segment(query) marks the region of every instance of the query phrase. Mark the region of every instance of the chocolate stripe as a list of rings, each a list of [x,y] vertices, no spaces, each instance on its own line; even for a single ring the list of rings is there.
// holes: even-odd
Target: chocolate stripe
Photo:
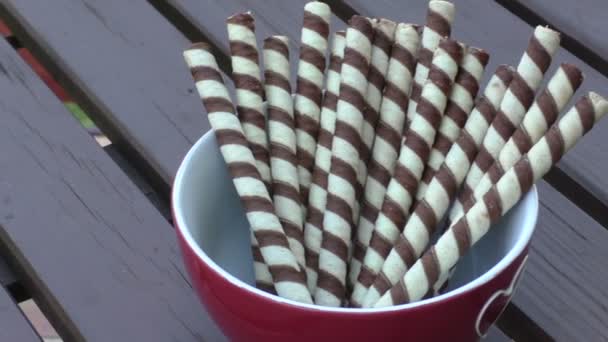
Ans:
[[[326,60],[324,55],[318,50],[310,46],[304,44],[300,46],[300,60],[305,61],[313,65],[320,71],[325,70],[325,64]]]
[[[259,55],[257,49],[253,46],[246,42],[240,41],[231,40],[229,44],[230,46],[230,52],[233,57],[237,57],[237,56],[242,58],[247,59],[257,64],[259,59]]]
[[[363,198],[363,202],[361,208],[360,216],[373,224],[376,220],[379,212],[379,208],[377,208],[370,203],[364,199]]]
[[[400,280],[397,285],[390,289],[390,293],[391,299],[394,303],[407,303],[409,302],[409,298],[407,294],[407,292],[405,288],[405,285],[402,280]]]
[[[435,284],[439,277],[440,272],[439,265],[436,254],[435,248],[431,248],[428,253],[427,253],[420,259],[429,284]]]
[[[333,138],[333,133],[330,132],[322,128],[319,130],[318,139],[318,145],[322,146],[331,151]]]
[[[334,235],[328,231],[323,231],[323,237],[322,248],[329,251],[342,260],[346,261],[348,257],[348,247],[344,241],[341,238]]]
[[[414,212],[422,222],[430,235],[433,229],[437,224],[437,219],[434,213],[429,204],[422,200],[416,207]]]
[[[406,168],[399,162],[395,167],[393,178],[410,194],[414,194],[417,187],[418,182],[416,177],[412,174],[410,170]]]
[[[560,160],[563,155],[565,151],[565,145],[562,134],[559,130],[558,126],[552,126],[547,132],[545,136],[546,141],[549,147],[552,159],[552,164],[556,164]]]
[[[232,162],[227,165],[230,173],[233,178],[251,177],[254,178],[259,179],[260,177],[259,173],[254,165],[244,162]]]
[[[285,265],[269,265],[269,269],[272,275],[275,282],[292,282],[304,284],[306,283],[305,272],[298,272],[295,268]]]
[[[455,196],[458,189],[458,184],[456,183],[456,179],[452,173],[452,171],[445,165],[447,164],[442,164],[438,172],[436,173],[435,178],[441,185],[446,193],[449,199],[453,199]],[[436,227],[435,223],[432,227]]]
[[[312,183],[320,187],[325,190],[327,189],[328,183],[328,173],[323,170],[319,168],[318,167],[318,171],[314,172],[312,176]]]
[[[475,159],[478,153],[478,148],[474,140],[468,132],[464,131],[456,142],[459,146],[465,153],[467,156],[469,163],[472,163]]]
[[[417,254],[415,250],[409,241],[401,234],[400,234],[395,244],[394,248],[397,253],[400,257],[402,261],[406,264],[408,268],[415,262],[417,258]]]
[[[303,24],[301,25],[305,28],[315,32],[326,39],[329,35],[329,24],[321,17],[309,11],[305,10],[304,13]]]
[[[423,162],[427,162],[430,152],[430,147],[427,143],[418,133],[413,130],[409,130],[406,135],[406,140],[405,144],[402,148],[408,148],[414,152]]]
[[[369,61],[362,55],[356,50],[347,46],[344,51],[343,65],[346,64],[356,69],[364,75],[368,75],[367,74],[369,67]]]
[[[403,112],[406,112],[407,110],[409,98],[407,94],[402,92],[399,88],[387,80],[384,88],[383,95],[383,100],[388,99],[395,103]]]
[[[318,274],[319,274],[318,278],[317,287],[318,287],[332,294],[338,298],[344,298],[345,292],[345,288],[343,284],[333,275],[319,268]]]
[[[387,241],[381,234],[373,234],[369,243],[369,248],[371,248],[384,258],[389,254],[393,247],[393,243],[391,241]],[[363,283],[364,285],[369,287],[374,279],[368,283]]]
[[[371,159],[370,164],[368,172],[368,177],[371,177],[376,180],[380,183],[386,185],[388,184],[391,178],[391,175],[389,171],[384,166],[380,164],[375,160]]]
[[[442,113],[435,106],[435,105],[425,98],[421,96],[418,103],[417,109],[417,113],[427,120],[430,125],[436,129],[439,125],[441,121],[442,117]]]
[[[221,97],[206,97],[202,100],[206,110],[209,113],[221,112],[225,112],[233,114],[235,113],[234,108],[232,102],[228,99]]]
[[[269,37],[264,40],[264,43],[263,48],[266,50],[273,50],[282,55],[285,59],[289,60],[289,54],[288,45],[282,40],[278,38],[274,37]]]
[[[412,75],[414,75],[417,59],[412,53],[401,45],[395,44],[392,48],[390,58],[395,59],[401,63],[410,73]]]
[[[332,156],[331,162],[330,173],[344,179],[346,181],[353,187],[357,184],[357,170],[353,169],[353,167],[338,157]]]
[[[502,203],[500,195],[497,191],[496,187],[492,187],[483,197],[483,201],[487,210],[488,215],[491,222],[494,222],[500,218],[502,214]]]
[[[364,263],[362,266],[359,274],[357,280],[359,282],[363,285],[368,288],[373,284],[376,277],[376,274],[371,271]],[[371,246],[371,241],[370,243],[370,248],[374,248],[372,247]]]
[[[294,111],[295,120],[296,126],[299,130],[305,132],[311,136],[311,137],[316,138],[318,134],[319,127],[320,127],[318,122],[314,120],[310,117],[302,114],[297,111]],[[301,148],[297,151],[300,152]]]
[[[440,37],[446,37],[451,35],[451,25],[449,21],[439,13],[429,8],[426,19],[425,29],[430,29],[436,32]]]
[[[401,145],[402,139],[401,134],[392,127],[381,120],[379,120],[376,129],[376,135],[386,142],[394,151],[399,151]]]
[[[349,204],[342,199],[328,192],[327,199],[326,210],[334,213],[350,224],[352,224],[352,210]]]
[[[359,133],[355,128],[344,122],[338,119],[336,122],[334,136],[342,139],[346,141],[351,144],[355,148],[360,148],[360,137]]]
[[[283,124],[289,128],[293,130],[294,128],[294,119],[291,115],[281,108],[276,107],[272,106],[268,106],[267,110],[269,118],[269,121],[279,122]]]
[[[241,25],[247,27],[250,31],[255,31],[255,28],[254,19],[251,14],[247,13],[240,13],[232,16],[227,19],[226,22],[230,24]]]
[[[324,107],[335,112],[337,109],[338,96],[331,92],[327,91],[326,90],[325,95],[323,102],[323,107]]]
[[[218,82],[223,83],[223,79],[219,71],[211,67],[205,66],[197,66],[190,68],[190,70],[193,78],[195,82],[207,80],[213,80]]]
[[[544,74],[550,65],[551,61],[551,55],[545,49],[535,36],[532,36],[527,47],[526,54],[531,58],[541,71]]]
[[[260,229],[255,231],[254,234],[258,242],[260,248],[268,247],[273,246],[278,246],[289,249],[289,245],[285,236],[282,232],[275,231],[271,230]]]
[[[302,77],[298,77],[296,83],[296,91],[298,95],[303,96],[307,98],[314,103],[320,106],[322,98],[322,91],[320,87],[316,84],[307,79]]]
[[[292,186],[293,185],[283,183],[275,180],[272,185],[273,187],[273,195],[278,196],[282,196],[290,199],[296,203],[299,203],[299,193],[297,189]]]
[[[518,72],[515,72],[512,80],[509,86],[509,90],[519,101],[524,108],[529,108],[534,100],[534,91],[530,88],[526,82]]]
[[[500,110],[497,115],[492,122],[492,126],[505,142],[510,138],[516,128],[505,113]]]
[[[274,209],[273,205],[271,201],[264,197],[256,196],[241,196],[241,200],[243,203],[244,207],[247,212],[253,212],[257,211],[270,213],[274,213]]]
[[[454,237],[459,251],[459,256],[463,256],[467,252],[471,245],[471,239],[470,232],[466,218],[467,217],[462,217],[455,225],[450,228],[453,232]]]
[[[263,86],[258,78],[250,75],[244,74],[234,73],[233,71],[232,77],[234,84],[237,89],[241,89],[249,91],[263,98]]]
[[[586,133],[592,128],[595,121],[595,111],[592,103],[588,96],[584,96],[581,100],[577,101],[575,107],[579,115],[583,129],[583,132]]]
[[[284,90],[289,94],[291,94],[291,87],[288,79],[285,78],[280,74],[270,70],[266,70],[264,74],[265,76],[265,84],[268,86],[275,86],[280,88]]]
[[[406,219],[405,214],[399,205],[393,201],[390,197],[385,197],[381,210],[382,214],[390,220],[394,225],[398,227],[402,227],[405,223]]]

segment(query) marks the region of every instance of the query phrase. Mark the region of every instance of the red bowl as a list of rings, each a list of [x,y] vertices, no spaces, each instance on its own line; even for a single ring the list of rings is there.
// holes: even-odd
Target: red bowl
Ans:
[[[302,304],[271,295],[255,288],[254,283],[248,224],[238,197],[216,143],[214,133],[206,133],[189,151],[178,171],[172,192],[172,205],[175,225],[186,266],[196,291],[203,304],[227,337],[236,341],[308,341],[337,340],[360,341],[396,339],[418,341],[473,341],[484,335],[508,303],[524,269],[530,240],[535,227],[538,213],[538,199],[535,187],[499,222],[474,247],[458,264],[447,291],[439,296],[413,303],[386,308],[372,309],[331,308]]]

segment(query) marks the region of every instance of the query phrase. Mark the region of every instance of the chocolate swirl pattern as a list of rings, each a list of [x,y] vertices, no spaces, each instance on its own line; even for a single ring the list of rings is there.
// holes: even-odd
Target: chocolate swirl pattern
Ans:
[[[377,216],[383,201],[387,186],[392,176],[395,163],[400,149],[407,110],[408,101],[416,63],[420,38],[417,25],[399,23],[396,28],[395,35],[395,41],[392,48],[379,112],[380,116],[376,128],[371,157],[368,165],[368,173],[365,185],[358,225],[354,242],[354,251],[351,262],[349,275],[350,281],[357,278],[363,258],[371,236]]]
[[[553,56],[559,46],[560,40],[559,33],[545,27],[538,26],[534,31],[526,50],[521,59],[517,68],[517,72],[504,97],[497,115],[488,131],[478,155],[466,179],[462,190],[449,215],[450,222],[454,222],[457,217],[461,215],[463,211],[462,204],[472,197],[475,188],[485,173],[494,162],[504,145],[522,121],[524,115],[533,103],[535,93],[541,82],[545,73],[549,67]]]
[[[323,219],[323,238],[319,258],[319,267],[317,287],[314,296],[316,304],[328,306],[340,306],[345,298],[345,286],[348,255],[351,242],[351,229],[353,225],[353,209],[356,197],[360,137],[367,86],[367,78],[371,55],[371,44],[374,31],[369,19],[359,16],[352,16],[347,29],[344,56],[341,68],[341,80],[334,137],[332,143],[332,154],[330,172],[328,178],[328,187],[327,203]]]
[[[408,108],[407,121],[411,121],[416,112],[416,108],[421,94],[422,88],[428,76],[434,52],[438,46],[442,38],[448,38],[451,34],[451,27],[454,17],[455,11],[455,7],[451,2],[440,0],[430,0],[425,25],[422,32],[421,45],[412,88]]]
[[[303,274],[291,249],[280,222],[274,212],[274,208],[267,189],[256,166],[254,155],[251,150],[240,122],[235,113],[215,59],[209,51],[207,46],[198,44],[192,47],[184,52],[184,57],[195,81],[196,87],[202,99],[222,155],[232,176],[235,187],[243,205],[254,236],[258,243],[260,253],[268,266],[277,294],[282,297],[296,301],[307,303],[313,303],[307,287]]]
[[[550,128],[544,136],[502,176],[494,186],[463,216],[458,219],[440,238],[412,267],[399,282],[376,303],[374,307],[380,307],[419,300],[438,279],[443,274],[449,270],[480,238],[484,236],[494,223],[516,204],[519,199],[530,189],[533,184],[549,171],[561,158],[608,110],[608,102],[597,93],[590,93],[578,101],[575,106]]]
[[[351,297],[351,305],[359,305],[363,299],[368,287],[372,284],[375,273],[383,263],[394,241],[397,237],[406,221],[414,197],[416,193],[416,188],[428,159],[437,129],[441,121],[456,74],[463,55],[462,46],[456,41],[444,39],[440,43],[434,55],[430,73],[421,95],[416,114],[413,118],[402,145],[392,178],[389,183],[381,209],[360,272]],[[365,260],[373,260],[369,265]]]
[[[337,103],[340,85],[340,73],[344,50],[345,31],[337,31],[333,38],[329,65],[326,78],[326,86],[320,120],[320,126],[310,189],[306,222],[304,228],[304,234],[306,254],[306,264],[307,280],[310,291],[314,293],[317,283],[318,257],[321,246],[323,226],[323,213],[326,207],[327,197],[327,183],[330,170],[332,142],[335,129]]]
[[[441,165],[451,146],[458,137],[474,104],[475,98],[479,89],[479,83],[489,59],[488,53],[478,48],[470,47],[466,51],[461,64],[441,123],[425,170],[417,191],[416,199],[421,199],[426,191],[428,184]]]
[[[402,232],[397,239],[373,284],[368,291],[363,302],[363,307],[371,307],[380,297],[387,290],[395,284],[422,253],[439,222],[446,212],[458,189],[462,183],[478,151],[480,145],[494,117],[514,73],[513,69],[503,65],[498,68],[486,87],[482,97],[478,100],[467,121],[459,137],[449,150],[444,161],[431,181],[424,196],[415,207],[412,214]]]
[[[307,207],[310,186],[319,129],[319,117],[321,110],[322,93],[331,15],[330,7],[322,2],[314,1],[307,3],[304,7],[304,12],[296,86],[296,91],[294,107],[296,130],[298,170],[301,200],[303,208]]]
[[[263,50],[265,71],[264,73],[265,91],[267,102],[268,126],[268,133],[270,148],[270,161],[272,180],[272,193],[275,211],[282,225],[289,242],[290,247],[303,270],[305,266],[305,259],[303,229],[296,156],[296,140],[294,128],[293,105],[290,82],[288,38],[284,36],[273,36],[264,40]]]

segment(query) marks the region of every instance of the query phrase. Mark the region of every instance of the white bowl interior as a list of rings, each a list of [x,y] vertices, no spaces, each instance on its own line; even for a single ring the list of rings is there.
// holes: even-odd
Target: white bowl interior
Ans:
[[[200,256],[220,272],[230,274],[229,280],[263,294],[253,287],[254,281],[250,243],[249,226],[242,206],[216,142],[214,134],[208,132],[189,152],[180,168],[174,185],[173,206],[179,228],[183,230],[187,241],[191,243]],[[442,297],[490,279],[492,275],[508,265],[511,259],[515,258],[528,242],[535,226],[538,209],[538,201],[536,189],[534,188],[488,232],[458,264],[455,272],[449,283],[448,290]]]

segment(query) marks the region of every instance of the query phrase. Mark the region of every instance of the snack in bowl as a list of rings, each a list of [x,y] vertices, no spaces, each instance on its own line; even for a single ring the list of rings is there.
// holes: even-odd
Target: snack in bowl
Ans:
[[[306,339],[326,337],[355,339],[401,337],[436,340],[448,337],[466,341],[482,335],[508,301],[522,271],[537,212],[534,185],[608,110],[608,102],[594,91],[581,98],[562,117],[558,117],[584,79],[575,65],[562,64],[535,101],[535,95],[559,45],[559,32],[537,26],[516,69],[503,64],[498,68],[480,96],[476,96],[490,53],[450,38],[455,6],[447,1],[432,0],[422,34],[416,25],[353,15],[346,32],[329,35],[329,10],[326,4],[311,1],[305,8],[295,97],[292,101],[287,37],[273,36],[264,40],[263,63],[259,62],[253,16],[249,13],[237,14],[227,19],[237,103],[233,104],[209,47],[200,43],[183,52],[213,129],[191,149],[177,175],[173,197],[176,224],[188,268],[202,299],[225,332],[235,339],[279,340],[286,338]],[[203,167],[202,153],[217,155],[218,148],[222,158],[209,158],[208,163],[224,163],[234,185],[222,181],[222,197],[232,204],[236,195],[242,203],[229,209],[244,214],[251,230],[217,231],[216,219],[195,213],[196,196],[203,196],[204,180],[222,167]],[[225,259],[210,247],[211,239],[238,233],[249,242],[237,255],[253,255],[239,260],[236,274],[231,275],[215,263]],[[438,312],[451,313],[462,326],[450,322],[432,332],[418,327]],[[255,276],[256,290],[243,282],[250,282],[245,267]],[[368,320],[375,334],[357,326]],[[326,46],[331,46],[329,65],[325,71]],[[251,313],[256,309],[266,313],[258,317]],[[484,266],[480,269],[470,266],[473,261]],[[207,200],[200,205],[217,206]]]

